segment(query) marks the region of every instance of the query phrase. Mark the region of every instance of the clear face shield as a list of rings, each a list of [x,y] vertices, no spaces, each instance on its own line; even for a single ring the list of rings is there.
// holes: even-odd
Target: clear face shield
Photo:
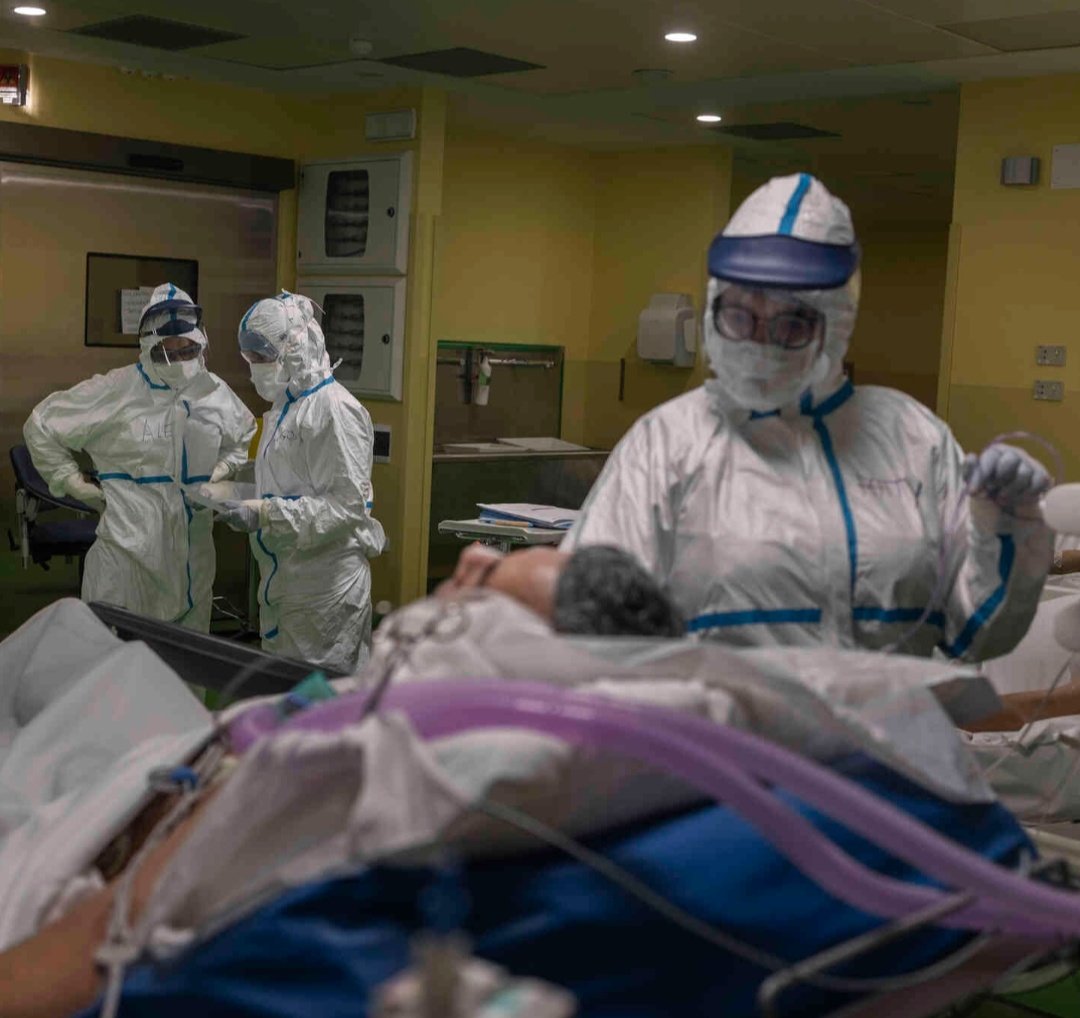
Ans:
[[[242,330],[238,338],[241,355],[249,365],[277,364],[282,358],[284,338],[282,336],[282,348],[278,347],[258,331]]]
[[[150,349],[150,359],[157,366],[175,365],[197,360],[203,352],[203,347],[199,342],[181,337],[172,336],[164,339],[159,342]]]
[[[202,330],[202,308],[184,300],[165,300],[149,306],[142,315],[139,328],[140,342],[148,363],[159,379],[171,388],[186,390],[194,380],[205,373],[206,338]]]

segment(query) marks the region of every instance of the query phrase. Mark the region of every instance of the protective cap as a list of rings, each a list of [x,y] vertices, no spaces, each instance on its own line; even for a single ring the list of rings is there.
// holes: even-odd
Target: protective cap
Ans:
[[[315,316],[315,309],[310,299],[302,295],[283,291],[274,297],[259,300],[248,309],[241,321],[238,330],[238,341],[241,352],[249,361],[253,359],[282,359],[291,383],[297,383],[301,388],[329,373],[329,361],[326,353],[324,336]],[[251,358],[251,354],[261,355],[261,358]]]
[[[207,339],[201,330],[202,308],[194,303],[188,294],[171,283],[164,283],[155,288],[150,300],[142,311],[139,324],[139,337],[152,337],[158,340],[172,336],[195,334],[194,338],[205,345]]]
[[[772,179],[745,199],[721,234],[714,239],[708,253],[709,276],[748,286],[798,290],[827,290],[843,287],[858,269],[860,254],[848,206],[830,193],[820,181],[807,173]]]

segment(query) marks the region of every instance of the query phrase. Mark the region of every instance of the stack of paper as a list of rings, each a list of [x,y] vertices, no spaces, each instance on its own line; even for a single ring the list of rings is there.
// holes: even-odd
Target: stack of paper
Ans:
[[[588,447],[569,442],[553,437],[517,437],[513,438],[499,438],[498,442],[527,451],[538,452],[561,452],[588,451]]]
[[[575,523],[580,511],[550,506],[518,503],[487,504],[477,503],[480,512],[480,520],[488,523],[508,522],[549,529],[568,530]]]
[[[443,447],[447,453],[465,453],[476,454],[499,453],[506,454],[521,451],[515,447],[505,445],[499,442],[473,442],[469,443],[446,443]]]

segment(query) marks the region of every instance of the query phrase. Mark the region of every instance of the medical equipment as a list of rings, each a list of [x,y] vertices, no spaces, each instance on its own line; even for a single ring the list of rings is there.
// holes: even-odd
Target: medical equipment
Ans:
[[[407,684],[387,689],[380,702],[376,694],[356,693],[321,704],[289,718],[281,729],[323,731],[354,723],[373,709],[403,710],[422,734],[429,739],[477,727],[523,727],[641,757],[740,810],[803,870],[838,898],[873,914],[894,918],[941,901],[941,892],[899,885],[839,859],[810,827],[776,810],[770,797],[748,777],[785,787],[855,831],[944,882],[972,891],[975,903],[942,922],[961,928],[983,929],[988,923],[1001,931],[1051,941],[1060,936],[1080,937],[1080,900],[1062,897],[960,851],[951,842],[868,796],[857,793],[824,768],[740,732],[697,718],[651,708],[630,706],[534,683],[443,682]],[[252,736],[239,722],[230,731],[230,741],[237,752],[251,744]]]

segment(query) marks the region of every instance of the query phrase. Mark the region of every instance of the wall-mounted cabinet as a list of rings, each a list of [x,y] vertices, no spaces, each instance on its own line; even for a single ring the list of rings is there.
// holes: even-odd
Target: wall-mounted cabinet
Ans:
[[[298,290],[323,308],[322,326],[331,363],[341,362],[335,370],[336,379],[358,397],[401,400],[405,321],[405,278],[355,277],[351,279],[302,278],[298,280]]]
[[[412,160],[410,152],[345,161],[309,163],[302,167],[299,193],[297,270],[299,275],[312,272],[381,273],[405,273],[407,269],[410,204],[412,181]]]

